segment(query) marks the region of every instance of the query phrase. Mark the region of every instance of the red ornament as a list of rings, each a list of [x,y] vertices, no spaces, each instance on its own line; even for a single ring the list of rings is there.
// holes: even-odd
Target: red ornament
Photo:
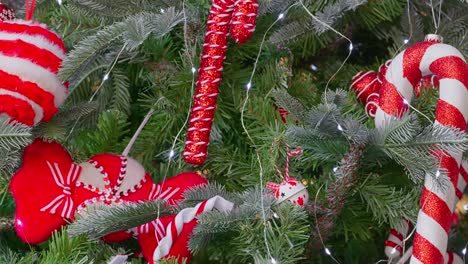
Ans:
[[[54,33],[48,30],[45,25],[34,21],[13,20],[0,23],[0,76],[2,83],[0,90],[0,112],[8,115],[11,119],[27,125],[32,126],[42,121],[48,121],[57,112],[57,108],[64,102],[67,92],[66,86],[59,80],[57,75],[66,51],[62,40]]]
[[[74,163],[70,155],[60,144],[37,139],[25,149],[22,166],[12,178],[10,190],[16,203],[15,225],[18,236],[24,241],[31,244],[37,244],[45,241],[51,236],[52,232],[59,229],[69,222],[74,220],[75,213],[86,213],[85,208],[89,209],[95,206],[163,199],[174,206],[181,199],[184,191],[191,187],[207,183],[206,179],[195,173],[182,173],[159,184],[153,184],[151,177],[138,162],[128,157],[112,154],[100,154],[93,157],[88,161],[80,164]],[[104,237],[108,241],[121,241],[131,237],[131,232],[123,231]]]
[[[14,10],[5,5],[6,4],[0,3],[0,22],[8,20],[12,20],[16,18],[16,16]]]
[[[188,248],[188,242],[191,234],[197,223],[197,216],[205,212],[211,211],[214,209],[225,212],[231,211],[234,204],[219,196],[215,196],[198,204],[194,207],[190,208],[185,208],[176,215],[163,217],[154,221],[149,224],[145,225],[139,227],[138,241],[142,249],[143,254],[145,258],[150,264],[157,263],[162,259],[166,259],[174,257],[178,258],[178,263],[183,263],[184,257],[188,262],[191,257],[191,253]]]
[[[214,0],[211,8],[207,23],[207,30],[201,58],[199,74],[190,117],[187,137],[183,154],[185,161],[190,164],[199,165],[203,164],[207,156],[207,149],[216,106],[216,101],[219,94],[218,90],[222,77],[223,64],[227,47],[227,37],[230,28],[232,38],[239,44],[241,44],[251,37],[255,27],[258,5],[256,0],[242,0],[238,1],[230,0]]]
[[[411,100],[415,91],[426,76],[434,75],[432,83],[436,85],[438,79],[440,94],[436,109],[436,125],[441,126],[455,128],[466,131],[468,115],[468,95],[467,91],[468,85],[468,67],[461,53],[452,46],[440,43],[440,38],[429,35],[424,42],[418,43],[397,55],[387,67],[383,67],[383,74],[379,74],[382,82],[379,92],[379,105],[375,114],[376,127],[381,128],[390,119],[401,118],[408,109],[408,104]],[[445,190],[434,187],[434,180],[431,175],[426,176],[425,183],[421,199],[421,206],[416,227],[416,232],[413,244],[413,251],[412,260],[419,263],[443,263],[446,256],[448,233],[450,228],[451,218],[456,201],[461,197],[462,191],[467,182],[466,170],[461,163],[462,153],[442,153],[438,152],[434,154],[440,159],[441,170],[446,171],[451,183]]]
[[[394,259],[402,254],[404,249],[405,243],[405,239],[406,239],[412,225],[408,220],[403,218],[397,226],[389,231],[389,236],[385,243],[385,253],[389,259]]]
[[[288,150],[286,161],[285,170],[285,174],[283,174],[276,165],[275,168],[282,179],[282,182],[280,183],[267,182],[266,187],[272,192],[279,203],[281,203],[287,200],[296,205],[303,206],[308,203],[309,199],[309,194],[306,187],[298,179],[290,177],[289,172],[289,162],[290,158],[294,156],[298,156],[302,153],[302,149],[298,147],[298,149],[291,151]]]

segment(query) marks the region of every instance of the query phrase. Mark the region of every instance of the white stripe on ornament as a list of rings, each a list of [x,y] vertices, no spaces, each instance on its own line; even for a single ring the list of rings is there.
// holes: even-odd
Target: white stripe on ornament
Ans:
[[[0,95],[8,95],[16,98],[26,102],[31,106],[35,114],[34,119],[34,124],[36,124],[40,122],[43,117],[43,112],[42,107],[37,104],[36,103],[25,96],[19,93],[0,88]]]
[[[394,58],[389,66],[387,71],[385,75],[385,79],[390,83],[394,85],[400,95],[409,102],[411,102],[413,95],[413,87],[409,81],[403,76],[403,63],[404,53],[400,53]]]
[[[410,264],[425,264],[423,263],[421,261],[420,262],[414,255],[411,257]]]
[[[44,68],[26,59],[21,59],[21,58],[5,56],[0,53],[0,69],[10,74],[18,76],[21,80],[35,83],[42,89],[51,93],[54,95],[54,102],[55,106],[59,106],[65,100],[66,94],[66,89],[62,83],[59,80],[55,74]]]
[[[44,49],[52,53],[59,58],[63,60],[64,59],[66,55],[64,51],[58,46],[55,44],[51,42],[46,38],[40,35],[32,35],[16,33],[4,32],[0,30],[0,40],[15,40],[19,39],[27,43],[35,46],[39,48]]]
[[[426,214],[420,209],[418,217],[417,233],[430,242],[434,247],[438,249],[441,255],[444,256],[448,241],[448,235],[439,223],[438,223],[431,217]]]
[[[431,63],[440,58],[448,56],[455,56],[460,58],[464,61],[463,55],[455,48],[449,45],[440,43],[441,44],[435,44],[429,47],[424,54],[420,63],[420,69],[423,74],[423,76],[428,75],[433,73],[429,70],[429,68]]]
[[[468,91],[467,87],[465,87],[463,83],[458,80],[454,79],[445,78],[440,80],[440,87],[444,89],[440,89],[440,98],[453,106],[459,110],[464,115],[465,121],[468,120],[468,104],[464,98],[468,98]]]

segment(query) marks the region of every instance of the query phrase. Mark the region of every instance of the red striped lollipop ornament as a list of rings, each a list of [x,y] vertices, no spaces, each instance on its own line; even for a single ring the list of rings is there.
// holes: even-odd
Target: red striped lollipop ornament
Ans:
[[[440,94],[436,109],[436,118],[434,126],[440,126],[460,129],[466,131],[468,112],[468,67],[461,53],[452,46],[441,43],[441,38],[435,35],[428,35],[425,41],[416,44],[400,53],[393,59],[386,72],[379,91],[380,98],[378,107],[375,116],[376,128],[383,128],[387,119],[400,119],[406,114],[415,89],[424,76],[433,75],[438,77]],[[437,153],[440,163],[440,169],[446,171],[451,183],[444,188],[436,188],[436,180],[430,175],[426,175],[420,205],[420,209],[417,222],[412,254],[411,263],[447,263],[450,254],[446,254],[448,237],[454,205],[458,199],[456,191],[458,187],[462,153]]]
[[[64,44],[60,37],[47,29],[46,25],[31,20],[35,1],[27,0],[26,5],[26,20],[7,20],[0,23],[0,78],[2,82],[0,89],[0,116],[31,126],[43,121],[49,121],[57,111],[58,107],[64,102],[67,92],[67,87],[58,79],[58,72],[66,52]]]
[[[240,45],[250,38],[254,30],[258,7],[257,0],[213,0],[208,19],[200,65],[199,75],[195,91],[183,156],[186,162],[195,165],[202,165],[207,157],[207,151],[212,124],[216,107],[216,101],[219,94],[218,88],[222,79],[223,64],[227,47],[227,38],[229,31],[233,39]]]

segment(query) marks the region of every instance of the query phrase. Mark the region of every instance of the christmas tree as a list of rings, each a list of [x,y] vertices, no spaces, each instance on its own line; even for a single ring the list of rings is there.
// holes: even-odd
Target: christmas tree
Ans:
[[[468,73],[468,2],[461,0],[431,1],[299,0],[125,0],[3,1],[0,26],[0,73],[5,87],[0,92],[0,263],[280,263],[405,263],[411,257],[411,263],[464,263],[468,239],[467,161],[468,137],[466,133]]]

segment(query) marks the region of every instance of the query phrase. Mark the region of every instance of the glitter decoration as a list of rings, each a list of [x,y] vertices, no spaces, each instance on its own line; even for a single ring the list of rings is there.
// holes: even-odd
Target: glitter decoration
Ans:
[[[422,88],[439,87],[440,95],[436,108],[436,120],[435,125],[460,129],[466,132],[468,113],[468,95],[466,91],[468,87],[468,67],[461,53],[453,47],[442,43],[442,38],[437,36],[428,36],[425,41],[416,44],[400,53],[392,60],[381,66],[376,78],[380,86],[377,93],[359,99],[366,104],[366,113],[375,119],[377,128],[382,128],[388,119],[400,118],[404,116],[414,95],[419,96]],[[446,251],[452,215],[456,203],[460,198],[468,180],[467,173],[468,164],[461,164],[462,153],[441,153],[434,150],[434,154],[440,161],[440,171],[446,172],[451,184],[444,190],[436,187],[437,181],[428,174],[426,178],[424,188],[422,193],[415,237],[413,242],[412,263],[444,263],[444,259],[451,258],[457,260],[458,256]],[[371,86],[375,73],[369,74],[372,78],[365,79],[361,72],[353,78],[352,89],[359,93],[363,91],[363,87]],[[385,251],[389,257],[400,253],[398,243],[386,242],[386,246],[391,248]],[[378,106],[375,103],[378,97]],[[398,235],[393,237],[398,239]]]
[[[414,92],[424,76],[435,75],[440,83],[440,96],[436,110],[436,125],[466,130],[466,122],[468,115],[468,108],[466,104],[468,97],[466,91],[468,87],[468,67],[460,52],[453,47],[430,38],[428,41],[420,42],[398,54],[392,61],[386,70],[380,89],[380,100],[375,117],[376,127],[381,129],[389,118],[401,118],[409,108],[405,102],[411,102]],[[412,263],[443,263],[446,251],[452,213],[455,205],[453,201],[459,200],[456,194],[460,171],[462,153],[434,153],[440,159],[441,171],[445,171],[451,183],[445,190],[435,189],[436,180],[429,175],[426,176],[425,183],[421,199],[415,237],[413,243]]]
[[[16,16],[14,10],[5,5],[6,4],[0,3],[0,22],[8,20],[12,20],[16,18]]]
[[[219,94],[218,88],[222,79],[222,73],[224,60],[227,47],[227,38],[229,31],[233,39],[240,45],[250,38],[254,31],[257,14],[258,5],[256,0],[242,0],[238,1],[230,0],[214,0],[212,4],[207,22],[207,31],[205,35],[198,79],[194,96],[192,108],[189,123],[187,137],[183,154],[184,160],[188,163],[196,165],[202,165],[207,156],[207,151],[212,124],[216,107],[216,101]]]

